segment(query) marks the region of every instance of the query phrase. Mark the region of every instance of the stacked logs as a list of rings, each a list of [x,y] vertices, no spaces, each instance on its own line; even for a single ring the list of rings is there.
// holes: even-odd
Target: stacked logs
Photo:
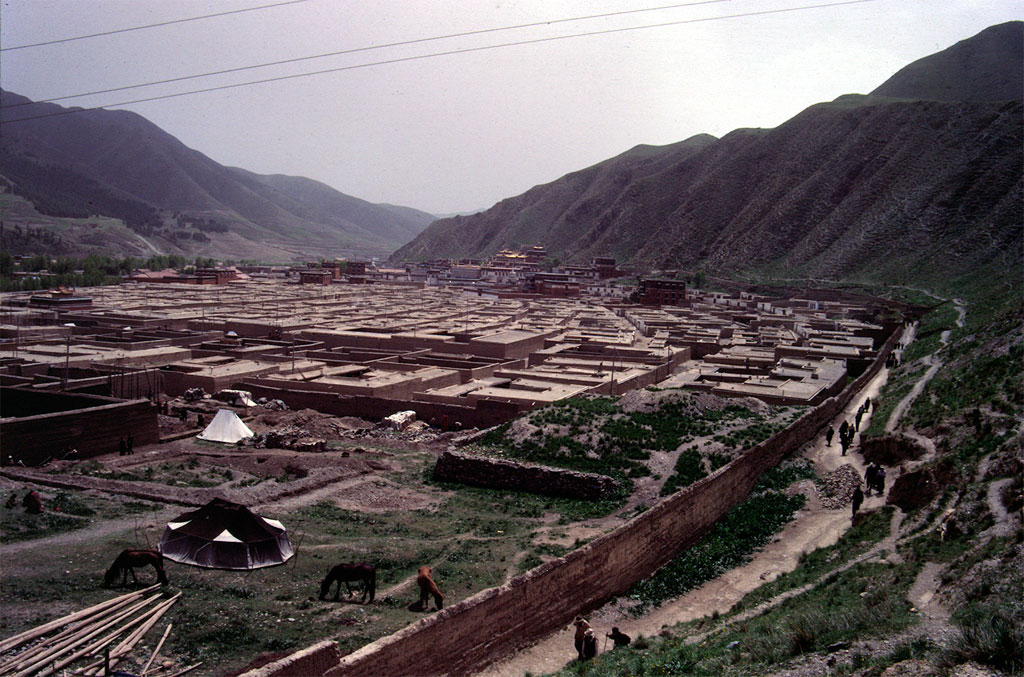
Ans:
[[[26,677],[30,675],[53,675],[62,670],[71,670],[73,674],[91,676],[104,674],[126,658],[135,646],[181,596],[180,592],[168,599],[159,592],[160,585],[154,585],[93,606],[0,641],[0,676]],[[172,626],[168,625],[159,643],[147,662],[142,675],[146,674],[163,645]],[[69,667],[81,661],[87,661],[83,666]],[[197,665],[175,674],[183,674]]]

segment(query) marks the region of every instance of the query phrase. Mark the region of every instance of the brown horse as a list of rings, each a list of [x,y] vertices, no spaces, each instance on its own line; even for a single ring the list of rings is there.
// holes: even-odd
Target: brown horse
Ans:
[[[420,589],[420,594],[419,609],[425,611],[427,608],[428,597],[432,595],[434,599],[436,609],[439,610],[443,608],[443,603],[444,597],[433,580],[431,568],[427,566],[423,566],[419,568],[417,576],[417,583]]]
[[[42,511],[42,504],[40,495],[37,491],[31,490],[23,499],[22,504],[26,511],[31,514],[40,514]]]
[[[105,574],[104,587],[111,587],[118,575],[122,575],[122,587],[126,585],[129,572],[134,584],[138,582],[133,568],[152,565],[157,573],[157,582],[161,584],[167,584],[168,580],[162,562],[162,555],[159,551],[145,549],[141,550],[127,549],[119,554]]]
[[[374,600],[376,581],[376,575],[374,566],[368,563],[341,563],[331,569],[321,583],[320,600],[325,600],[333,583],[338,583],[334,601],[339,601],[341,583],[345,584],[349,597],[354,594],[350,586],[350,581],[363,581],[363,593],[361,601],[365,603],[368,595],[370,604]]]

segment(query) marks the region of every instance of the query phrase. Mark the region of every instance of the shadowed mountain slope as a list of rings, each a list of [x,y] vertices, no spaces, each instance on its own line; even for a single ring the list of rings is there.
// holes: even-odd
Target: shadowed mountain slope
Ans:
[[[1024,22],[1017,21],[992,26],[973,37],[959,42],[947,49],[914,62],[903,68],[871,93],[875,95],[898,98],[925,99],[944,101],[995,101],[1018,100],[1024,96],[1024,70],[1020,66],[1024,60]]]
[[[0,141],[0,171],[13,192],[29,198],[41,213],[57,216],[86,216],[98,213],[123,219],[135,232],[186,251],[182,239],[205,255],[232,255],[237,237],[299,254],[386,253],[421,231],[434,217],[415,210],[380,206],[343,194],[319,182],[300,177],[262,176],[240,169],[225,167],[192,149],[137,114],[124,111],[95,110],[17,122],[13,120],[59,113],[67,110],[54,104],[33,103],[17,94],[2,92],[2,106],[22,105],[3,109],[4,132]],[[203,223],[203,236],[193,239],[195,223]]]
[[[717,141],[702,136],[673,146],[628,153],[505,201],[485,212],[467,217],[439,220],[391,258],[420,259],[444,256],[483,257],[505,246],[542,243],[555,255],[578,263],[595,256],[614,256],[627,265],[660,268],[697,268],[830,278],[857,274],[879,279],[901,279],[918,275],[959,275],[979,265],[1019,266],[1021,260],[1022,108],[1019,95],[1003,101],[1003,84],[1021,73],[1020,49],[1003,49],[1007,33],[1020,34],[1020,23],[990,29],[938,55],[919,61],[913,76],[903,76],[890,89],[902,98],[850,95],[811,107],[774,130],[736,130]],[[962,98],[948,101],[923,100],[938,77],[928,76],[928,68],[943,70],[951,63],[980,64],[994,88],[983,91],[967,73],[951,79],[969,85]],[[965,59],[954,56],[962,54],[1010,54],[1012,58]],[[946,86],[947,99],[957,93]]]

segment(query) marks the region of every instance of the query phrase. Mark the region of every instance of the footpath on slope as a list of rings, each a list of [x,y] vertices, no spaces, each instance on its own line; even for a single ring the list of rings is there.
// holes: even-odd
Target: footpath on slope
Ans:
[[[938,351],[935,353],[925,356],[922,361],[928,368],[923,376],[914,385],[909,393],[895,407],[885,427],[886,434],[892,432],[916,398],[920,395],[924,388],[942,366],[943,362],[937,355]],[[952,299],[958,313],[956,323],[957,327],[964,327],[965,309],[963,301],[956,299]],[[948,343],[953,330],[945,330],[940,335],[940,344],[944,348]],[[903,340],[904,346],[913,340],[913,332],[909,339]]]
[[[598,637],[601,651],[605,649],[605,636],[613,626],[633,638],[658,635],[665,627],[701,618],[715,612],[724,613],[747,594],[762,584],[796,568],[802,553],[834,544],[849,527],[851,522],[849,509],[830,510],[822,506],[812,490],[808,503],[772,542],[753,555],[752,561],[729,571],[677,599],[666,602],[646,615],[635,617],[619,604],[607,605],[586,616]],[[527,673],[550,673],[559,670],[576,657],[573,641],[574,628],[569,626],[477,673],[482,677],[520,677]],[[829,447],[820,435],[805,445],[801,453],[813,462],[818,475],[823,476],[849,462],[863,476],[865,467],[859,455],[849,454],[843,457],[837,440]],[[883,368],[831,423],[836,430],[843,420],[851,421],[866,398],[875,400],[888,378],[888,369]],[[866,497],[862,509],[875,509],[884,505],[885,496]],[[871,412],[866,412],[860,425],[865,428],[869,423]],[[903,341],[909,342],[913,328],[904,329]]]

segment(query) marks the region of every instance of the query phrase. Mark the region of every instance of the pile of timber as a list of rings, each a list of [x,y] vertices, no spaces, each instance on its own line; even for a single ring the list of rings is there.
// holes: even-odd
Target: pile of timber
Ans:
[[[135,646],[181,596],[180,592],[169,599],[159,592],[160,585],[154,585],[93,606],[0,641],[0,677],[65,674],[96,676],[106,674],[126,658]],[[146,676],[172,628],[168,625],[161,639],[140,674]],[[174,674],[181,674],[195,668],[198,664]]]

